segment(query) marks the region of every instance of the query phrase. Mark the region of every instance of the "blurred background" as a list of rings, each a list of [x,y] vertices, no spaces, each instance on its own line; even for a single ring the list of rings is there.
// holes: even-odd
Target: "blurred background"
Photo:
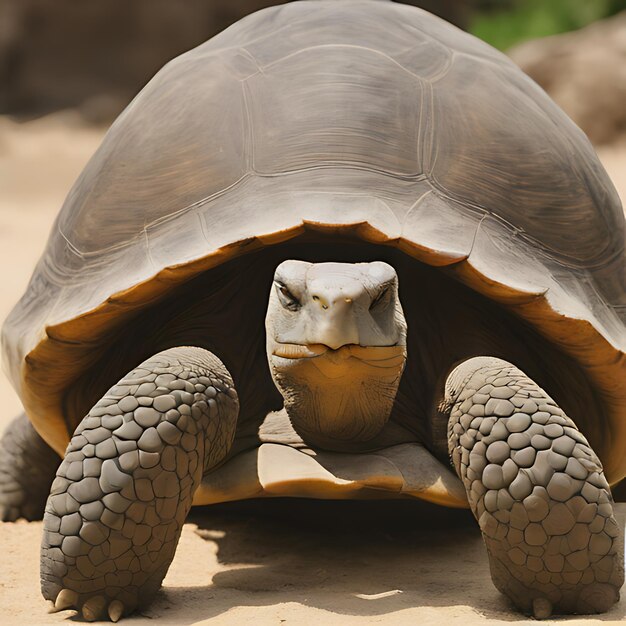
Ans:
[[[101,140],[107,126],[165,62],[209,38],[247,14],[278,2],[270,0],[0,0],[0,269],[3,278],[0,299],[0,322],[23,292],[67,191]],[[433,12],[505,52],[536,80],[590,137],[622,197],[626,199],[626,0],[415,0],[409,3]],[[3,400],[0,429],[20,410],[19,400],[4,377],[0,376],[0,396]]]
[[[0,0],[0,113],[28,119],[62,109],[76,109],[86,123],[109,123],[160,67],[170,59],[202,42],[249,13],[279,2],[262,0]],[[508,53],[560,103],[574,120],[598,143],[607,143],[626,129],[626,14],[626,0],[415,0],[407,3],[426,8]]]

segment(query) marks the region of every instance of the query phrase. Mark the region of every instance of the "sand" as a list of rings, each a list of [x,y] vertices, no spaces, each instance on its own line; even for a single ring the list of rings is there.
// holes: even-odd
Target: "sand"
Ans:
[[[502,624],[531,622],[515,612],[492,585],[481,537],[469,513],[410,503],[312,502],[280,500],[196,509],[185,526],[175,560],[151,609],[126,621],[130,624],[310,625],[403,624]],[[83,126],[72,113],[63,113],[20,125],[0,117],[0,320],[4,319],[23,292],[43,248],[55,216],[71,184],[101,140],[103,130]],[[73,611],[49,615],[39,591],[38,572],[41,523],[0,524],[0,552],[3,556],[0,578],[0,624],[7,626],[26,624],[55,624],[72,621]],[[599,153],[622,198],[626,200],[626,145],[601,149]],[[19,400],[6,379],[0,376],[0,395],[4,412],[0,415],[0,431],[20,410]],[[622,600],[610,613],[593,618],[579,617],[544,622],[588,624],[626,621],[626,600]],[[624,525],[626,504],[619,504],[619,514]]]

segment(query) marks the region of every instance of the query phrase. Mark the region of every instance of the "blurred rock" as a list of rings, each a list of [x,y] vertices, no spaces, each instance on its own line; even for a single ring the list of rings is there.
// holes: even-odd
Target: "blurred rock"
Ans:
[[[609,143],[626,137],[626,11],[614,17],[594,23],[578,31],[531,41],[520,45],[509,51],[509,56],[547,92],[583,130],[595,144]]]
[[[108,123],[161,67],[172,58],[208,39],[245,15],[265,7],[283,3],[278,0],[0,0],[0,112],[23,116],[39,115],[63,108],[78,107],[88,122]],[[414,0],[406,3],[423,7],[460,26],[465,25],[473,0]]]

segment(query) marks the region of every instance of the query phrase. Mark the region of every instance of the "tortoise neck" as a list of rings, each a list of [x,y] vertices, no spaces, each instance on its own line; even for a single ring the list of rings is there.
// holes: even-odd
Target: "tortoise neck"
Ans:
[[[287,359],[270,355],[269,362],[274,380],[284,400],[284,406],[295,430],[308,445],[327,449],[344,450],[356,443],[367,442],[373,439],[380,433],[390,417],[402,372],[406,361],[406,346],[370,347],[356,347],[344,346],[343,349],[326,352],[316,357]]]

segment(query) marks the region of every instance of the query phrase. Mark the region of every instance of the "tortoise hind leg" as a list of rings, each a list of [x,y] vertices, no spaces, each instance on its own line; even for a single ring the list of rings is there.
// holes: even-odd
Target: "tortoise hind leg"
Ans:
[[[624,580],[624,557],[620,530],[613,514],[613,501],[599,459],[574,424],[545,392],[513,365],[499,359],[479,357],[467,361],[453,371],[447,380],[443,409],[450,412],[448,427],[449,449],[456,469],[465,487],[472,510],[479,523],[488,552],[492,578],[497,588],[511,599],[518,608],[539,618],[549,617],[551,613],[594,613],[607,611],[619,598],[619,590]]]
[[[228,371],[215,356],[203,349],[186,347],[167,350],[147,360],[108,391],[83,420],[74,434],[54,482],[46,508],[41,559],[41,586],[44,597],[54,602],[57,610],[76,608],[90,622],[108,616],[114,621],[151,602],[169,567],[196,489],[205,473],[224,459],[233,440],[238,412],[238,401]]]
[[[23,413],[10,423],[0,439],[0,521],[14,521],[21,517],[30,521],[42,518],[47,497],[61,459],[45,442],[35,430],[27,416]]]

